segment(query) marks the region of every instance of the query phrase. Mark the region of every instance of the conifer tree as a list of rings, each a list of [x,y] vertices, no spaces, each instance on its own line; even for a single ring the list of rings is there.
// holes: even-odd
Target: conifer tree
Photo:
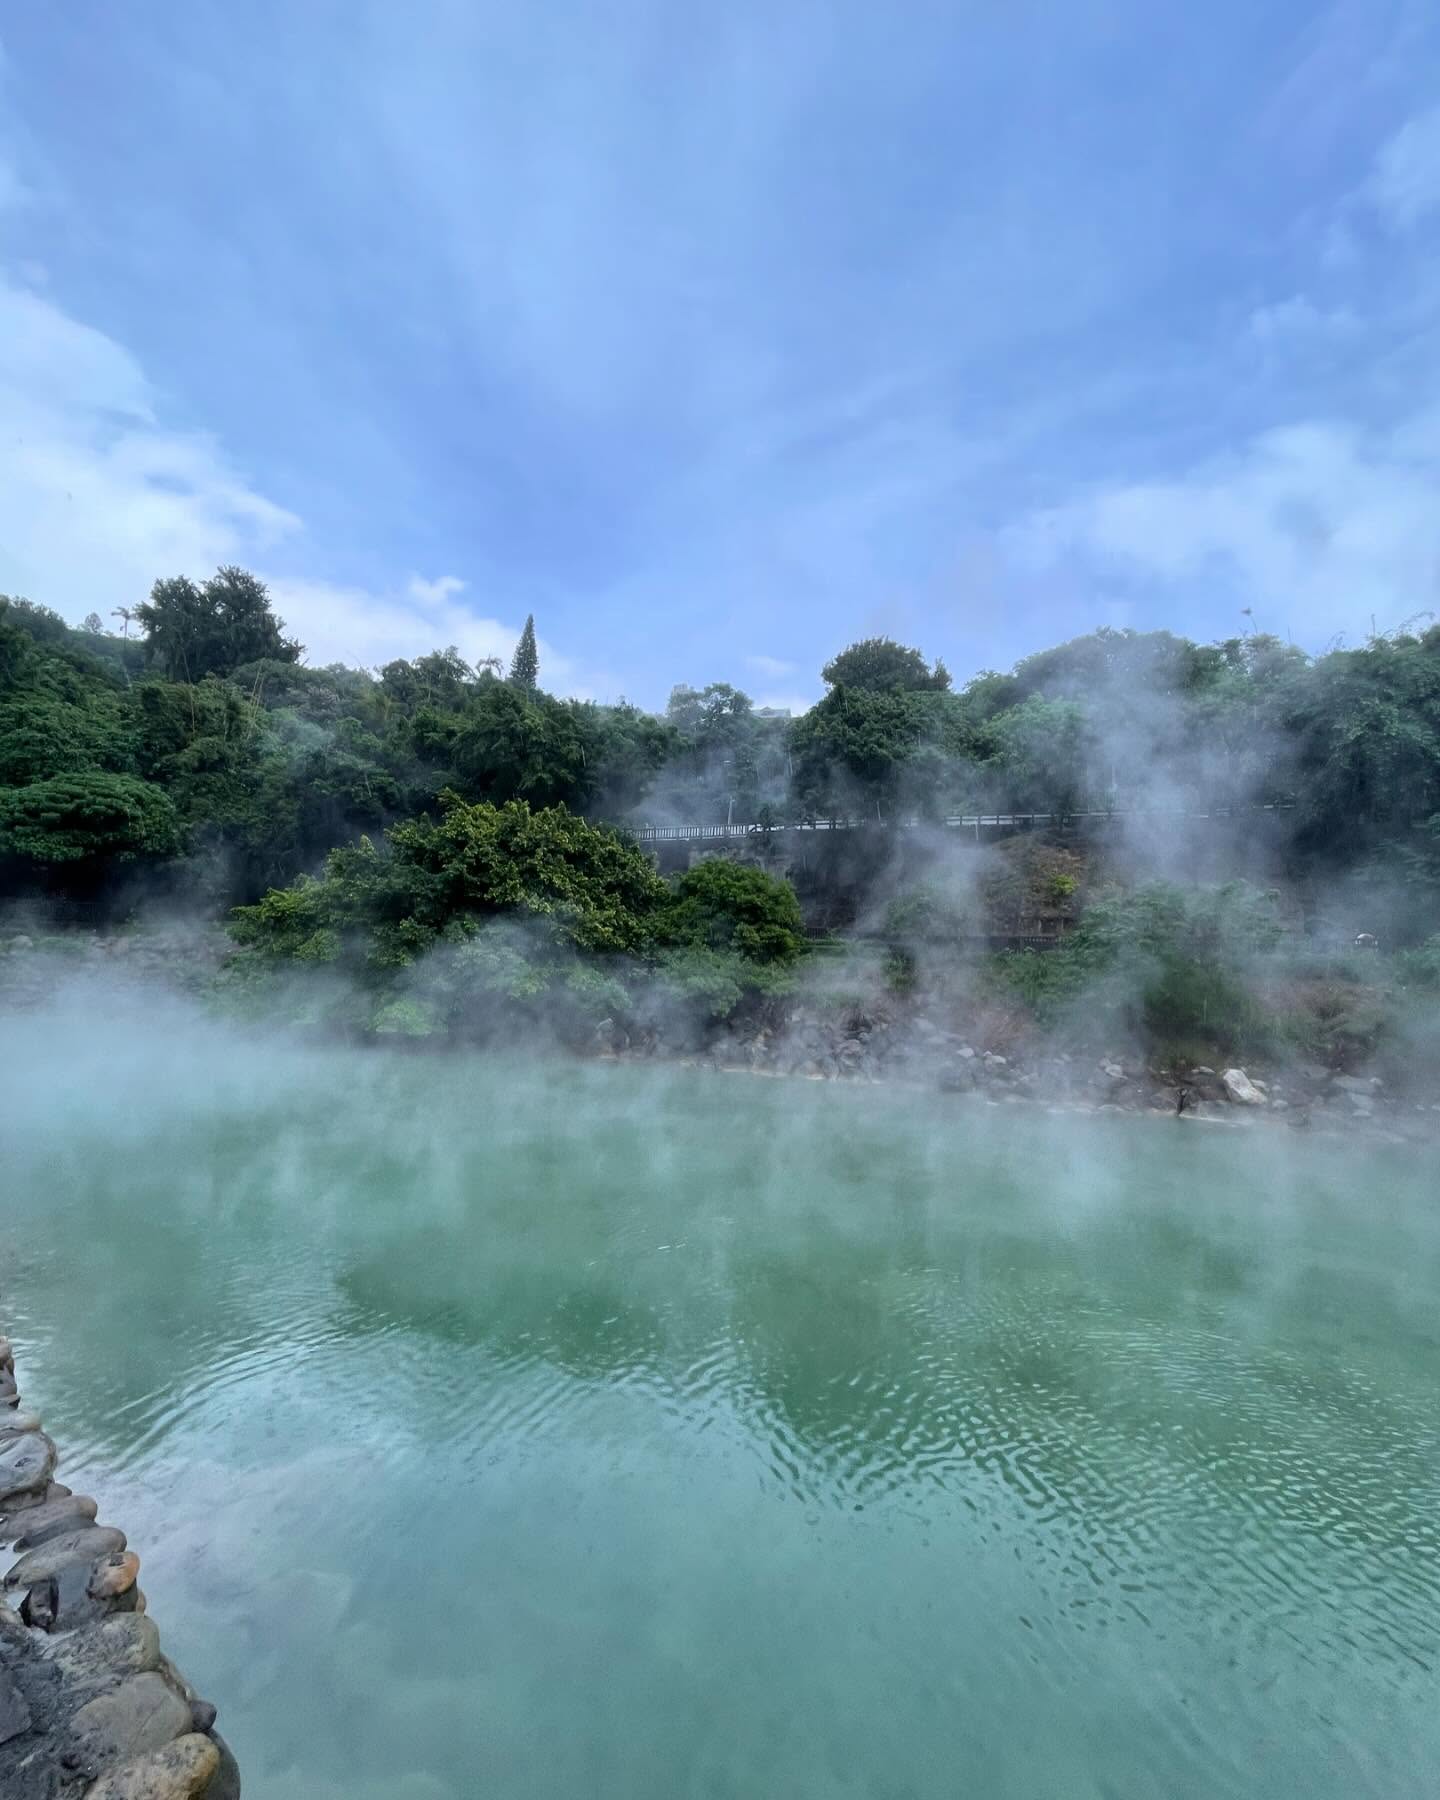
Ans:
[[[511,662],[509,680],[512,685],[525,691],[534,691],[537,685],[539,665],[533,615],[528,615]]]

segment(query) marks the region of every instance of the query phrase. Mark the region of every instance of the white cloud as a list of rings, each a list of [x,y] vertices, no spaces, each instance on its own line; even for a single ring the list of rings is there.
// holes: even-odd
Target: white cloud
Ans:
[[[771,679],[779,679],[794,672],[796,665],[791,662],[761,654],[753,654],[746,657],[747,666],[762,675]]]
[[[492,656],[509,665],[521,627],[474,614],[457,599],[467,584],[455,575],[430,580],[414,575],[401,592],[381,594],[363,588],[307,579],[266,575],[277,611],[286,621],[289,631],[306,645],[306,661],[317,666],[340,660],[353,666],[375,666],[396,657],[411,657],[453,644],[472,665]],[[573,663],[541,638],[538,643],[543,684],[549,691],[585,697]]]
[[[1262,627],[1291,630],[1303,642],[1316,643],[1338,630],[1363,634],[1373,617],[1383,626],[1437,605],[1440,589],[1440,415],[1437,410],[1381,433],[1337,423],[1302,423],[1262,433],[1236,453],[1206,461],[1173,480],[1115,484],[1027,521],[1010,542],[1024,562],[1052,566],[1071,559],[1163,583],[1230,587],[1237,604],[1254,604]]]
[[[1298,294],[1286,300],[1256,308],[1249,317],[1248,328],[1251,337],[1268,348],[1297,340],[1310,341],[1348,337],[1360,330],[1361,320],[1348,306],[1324,310],[1304,295]]]
[[[271,548],[299,530],[298,519],[248,485],[209,435],[165,429],[157,420],[154,394],[137,362],[116,342],[66,316],[51,301],[0,279],[0,588],[25,593],[73,617],[137,601],[158,575],[196,571]]]
[[[457,575],[413,576],[400,592],[377,591],[286,574],[283,556],[303,544],[303,521],[250,484],[209,434],[174,430],[163,422],[159,398],[137,361],[116,341],[68,316],[47,298],[0,276],[0,591],[24,594],[74,619],[142,600],[157,577],[180,573],[202,576],[224,562],[242,562],[264,575],[291,630],[306,644],[311,662],[342,660],[367,666],[454,643],[470,661],[512,655],[520,625],[476,615],[459,599],[467,584]],[[542,675],[554,691],[582,693],[573,664],[541,641]]]
[[[448,601],[449,597],[462,591],[467,584],[460,578],[453,576],[442,576],[430,582],[417,575],[412,577],[407,585],[408,595],[420,605],[439,605]]]
[[[1410,230],[1423,218],[1440,207],[1440,104],[1408,121],[1384,145],[1378,155],[1369,188],[1370,199],[1388,222],[1398,230]]]

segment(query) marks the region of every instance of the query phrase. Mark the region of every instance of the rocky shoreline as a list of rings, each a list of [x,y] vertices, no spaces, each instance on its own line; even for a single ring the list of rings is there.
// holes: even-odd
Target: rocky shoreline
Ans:
[[[0,1546],[12,1560],[0,1586],[0,1794],[7,1800],[238,1800],[241,1779],[234,1758],[214,1728],[217,1710],[194,1691],[164,1655],[137,1579],[140,1563],[121,1530],[97,1522],[97,1503],[52,1480],[59,1453],[37,1415],[20,1402],[10,1343],[0,1337]]]
[[[798,997],[784,1009],[717,1022],[698,1040],[692,1021],[627,1026],[603,1019],[586,1044],[566,1040],[551,1047],[600,1058],[810,1079],[897,1082],[1002,1105],[1028,1102],[1071,1113],[1169,1114],[1208,1123],[1269,1123],[1409,1142],[1429,1141],[1440,1131],[1440,1082],[1432,1075],[1425,1091],[1400,1092],[1373,1070],[1333,1068],[1299,1060],[1267,1069],[1196,1063],[1156,1067],[1137,1046],[1059,1049],[1052,1041],[991,1031],[982,1017],[964,1022],[926,998],[875,1000],[836,1007]],[[217,977],[236,953],[217,927],[176,927],[168,932],[76,931],[44,938],[0,930],[0,993],[17,1011],[42,1006],[59,977],[103,978],[111,991],[165,991],[203,1007]],[[386,1038],[388,1047],[443,1052],[452,1041]]]
[[[1440,1128],[1440,1100],[1393,1094],[1379,1076],[1296,1062],[1262,1074],[1253,1069],[1192,1064],[1156,1068],[1134,1051],[1083,1052],[1010,1045],[1004,1054],[917,1010],[891,1014],[856,1008],[845,1017],[800,1010],[781,1025],[730,1024],[702,1049],[632,1036],[605,1022],[596,1032],[595,1053],[620,1061],[671,1061],[691,1067],[775,1077],[904,1084],[996,1105],[1030,1103],[1059,1112],[1168,1115],[1214,1124],[1266,1122],[1298,1129],[1359,1133],[1398,1142],[1429,1141]]]

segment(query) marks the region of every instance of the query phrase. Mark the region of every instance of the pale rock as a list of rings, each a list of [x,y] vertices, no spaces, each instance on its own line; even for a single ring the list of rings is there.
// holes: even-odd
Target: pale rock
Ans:
[[[51,1640],[47,1653],[68,1682],[84,1687],[105,1679],[152,1672],[160,1667],[161,1656],[159,1630],[151,1619],[139,1613],[119,1613],[86,1628]]]
[[[203,1793],[221,1766],[220,1750],[209,1737],[190,1732],[159,1749],[138,1757],[105,1775],[88,1789],[84,1800],[192,1800]]]
[[[106,1556],[96,1561],[87,1588],[89,1598],[101,1601],[116,1599],[134,1587],[140,1569],[140,1558],[133,1552],[123,1552]]]
[[[1252,1106],[1264,1106],[1266,1102],[1263,1092],[1253,1083],[1244,1070],[1236,1068],[1224,1070],[1221,1080],[1228,1099],[1236,1104]]]
[[[157,1672],[146,1672],[123,1679],[119,1685],[90,1699],[72,1718],[69,1729],[73,1753],[84,1766],[98,1766],[147,1755],[191,1731],[190,1707]]]

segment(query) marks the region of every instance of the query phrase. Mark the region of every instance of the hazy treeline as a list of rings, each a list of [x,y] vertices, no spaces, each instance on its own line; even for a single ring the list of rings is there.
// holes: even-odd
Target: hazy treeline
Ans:
[[[853,646],[825,666],[826,697],[798,720],[759,709],[728,683],[675,687],[665,712],[557,699],[543,691],[531,624],[512,671],[467,665],[453,647],[372,670],[304,666],[258,579],[230,567],[203,584],[166,580],[124,622],[126,635],[70,627],[46,608],[0,597],[0,864],[5,888],[99,893],[133,863],[191,862],[218,903],[248,899],[316,864],[329,848],[423,811],[446,789],[466,800],[561,805],[592,820],[783,821],[807,816],[938,817],[960,810],[1065,812],[1095,806],[1175,808],[1291,800],[1291,858],[1340,868],[1380,859],[1397,879],[1422,881],[1440,872],[1431,822],[1440,816],[1440,628],[1395,634],[1315,658],[1263,635],[1200,646],[1166,632],[1097,631],[955,688],[944,666],[883,638]]]
[[[785,986],[806,947],[792,888],[766,868],[706,863],[667,883],[614,825],[685,820],[769,825],[825,816],[923,824],[960,811],[1070,813],[1096,807],[1178,816],[1189,810],[1283,802],[1268,858],[1287,883],[1344,894],[1356,926],[1382,932],[1410,986],[1430,981],[1440,877],[1440,628],[1402,631],[1315,658],[1261,634],[1201,646],[1165,632],[1098,631],[957,687],[943,664],[883,638],[850,646],[824,667],[825,697],[800,719],[760,709],[729,684],[675,688],[664,713],[554,698],[543,689],[532,620],[509,667],[468,665],[453,647],[372,670],[308,667],[254,576],[226,567],[206,582],[165,580],[111,632],[94,614],[79,631],[30,601],[0,599],[0,897],[118,911],[149,895],[237,916],[237,935],[271,957],[351,976],[366,1017],[406,1030],[456,1023],[485,998],[564,994],[579,1016],[618,1015],[639,1004],[627,972],[640,965],[720,1014]],[[1152,977],[1175,945],[1214,978],[1167,976],[1176,1016],[1262,1015],[1246,972],[1276,948],[1280,915],[1264,894],[1141,884],[1168,871],[1161,856],[1148,871],[1049,866],[1038,878],[1071,931],[1062,955],[1003,960],[991,974],[997,986],[1042,1020],[1140,960]],[[888,974],[895,989],[929,979],[974,924],[984,882],[939,854],[935,880],[876,882],[871,916],[900,947]],[[989,888],[1026,883],[990,858]],[[846,879],[863,888],[876,872],[873,854]]]

